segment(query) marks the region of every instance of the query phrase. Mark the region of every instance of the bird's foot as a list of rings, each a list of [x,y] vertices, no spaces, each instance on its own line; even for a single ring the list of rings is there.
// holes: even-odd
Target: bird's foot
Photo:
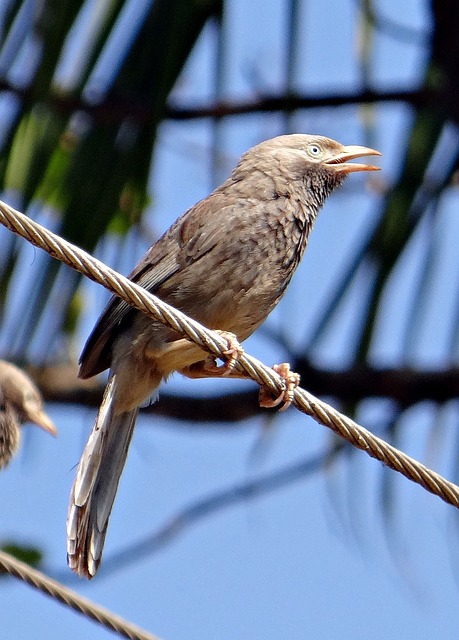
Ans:
[[[210,376],[230,376],[233,372],[236,365],[240,357],[243,355],[244,351],[235,334],[229,332],[217,330],[216,332],[223,338],[227,340],[227,349],[223,353],[225,357],[225,362],[221,365],[216,365],[216,356],[210,355],[208,356],[204,364],[204,369],[208,374]]]
[[[273,370],[280,375],[284,382],[285,386],[284,390],[280,393],[278,397],[273,399],[271,393],[267,387],[261,387],[259,394],[259,403],[262,408],[270,408],[275,407],[282,403],[284,405],[280,408],[280,412],[286,410],[292,403],[294,395],[294,390],[299,386],[300,378],[299,374],[291,371],[289,363],[282,363],[272,366]]]
[[[218,365],[216,356],[212,355],[208,355],[206,359],[192,364],[185,368],[179,369],[180,373],[192,379],[205,378],[218,378],[226,376],[234,378],[245,379],[248,377],[243,371],[239,371],[235,369],[237,361],[244,352],[236,337],[233,333],[221,331],[217,331],[228,343],[228,348],[223,352],[225,359],[223,365]]]

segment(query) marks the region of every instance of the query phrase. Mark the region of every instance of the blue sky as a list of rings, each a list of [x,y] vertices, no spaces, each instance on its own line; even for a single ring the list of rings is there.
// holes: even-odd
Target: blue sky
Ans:
[[[318,638],[456,638],[459,624],[456,544],[457,528],[452,508],[358,452],[341,456],[330,465],[268,495],[219,510],[186,527],[157,552],[111,572],[113,554],[158,529],[190,505],[223,490],[301,461],[315,460],[331,441],[325,429],[291,409],[268,425],[260,417],[238,427],[210,429],[141,416],[115,505],[105,551],[106,568],[89,584],[74,579],[65,566],[65,524],[68,496],[76,464],[95,414],[91,409],[50,405],[49,413],[60,429],[57,441],[26,427],[22,453],[0,477],[0,538],[41,545],[46,555],[46,569],[86,596],[168,640]],[[284,300],[269,320],[269,329],[293,344],[301,344],[317,316],[327,290],[352,249],[374,223],[379,199],[360,176],[352,176],[340,194],[331,198],[318,221],[303,262]],[[225,27],[228,37],[223,95],[253,98],[255,89],[281,90],[285,60],[285,2],[230,0],[226,4]],[[213,187],[210,166],[212,131],[208,122],[163,124],[152,170],[153,217],[147,223],[155,236]],[[305,30],[297,58],[304,60],[294,86],[301,91],[345,91],[361,86],[357,58],[356,3],[351,1],[303,2],[300,17]],[[112,634],[13,580],[3,580],[0,610],[5,638],[110,638]],[[454,403],[437,413],[426,403],[407,412],[398,446],[452,478],[451,451],[456,448]],[[412,284],[408,278],[416,259],[416,242],[423,240],[420,228],[388,293],[390,311],[382,318],[373,356],[378,363],[398,364],[400,338]],[[404,87],[420,79],[424,48],[380,36],[376,41],[371,74],[376,86]],[[218,178],[225,178],[241,153],[260,140],[284,132],[281,116],[235,118],[221,125]],[[381,179],[388,185],[395,179],[410,113],[404,106],[377,106],[373,113],[372,143],[383,152]],[[290,125],[299,131],[328,135],[348,144],[366,144],[362,113],[351,107],[297,114]],[[215,34],[208,26],[174,95],[177,102],[211,98]],[[360,293],[357,286],[340,325],[333,328],[312,355],[330,366],[344,364]],[[379,11],[413,29],[428,30],[428,2],[406,0],[401,16],[397,0],[378,2]],[[443,364],[446,356],[432,311],[412,356],[420,362]],[[247,343],[247,350],[269,363],[281,361],[286,351],[263,330]],[[186,393],[214,393],[241,384],[224,381],[184,381],[176,377],[167,388]],[[147,242],[133,235],[128,255],[114,256],[109,246],[100,250],[104,258],[126,273],[141,256]],[[450,193],[438,221],[439,243],[457,236],[456,193]],[[87,284],[88,306],[80,331],[82,341],[105,299],[95,285]],[[359,420],[374,430],[388,406],[374,403],[360,407]],[[450,294],[446,284],[434,288],[433,310],[440,314]],[[440,283],[456,257],[453,240],[436,276]],[[432,448],[432,422],[436,420],[442,428],[440,441]]]

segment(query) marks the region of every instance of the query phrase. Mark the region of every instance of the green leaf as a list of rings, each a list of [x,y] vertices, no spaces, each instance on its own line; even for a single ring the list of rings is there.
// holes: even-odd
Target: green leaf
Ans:
[[[36,547],[24,545],[20,545],[16,543],[11,542],[2,545],[0,548],[5,552],[17,559],[35,568],[39,566],[43,559],[43,552]],[[0,568],[0,573],[6,574],[6,572],[2,572]]]

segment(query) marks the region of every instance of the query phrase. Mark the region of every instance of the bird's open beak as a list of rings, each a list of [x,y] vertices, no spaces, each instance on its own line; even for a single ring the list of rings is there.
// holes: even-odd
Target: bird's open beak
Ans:
[[[46,414],[43,410],[37,410],[32,413],[28,413],[27,420],[37,425],[55,437],[57,434],[57,430],[54,424]]]
[[[327,165],[339,172],[347,174],[352,172],[365,171],[375,171],[380,170],[380,167],[357,163],[350,163],[349,160],[366,156],[371,156],[373,155],[380,156],[381,153],[373,149],[362,146],[352,145],[347,146],[343,146],[342,151],[323,163]]]

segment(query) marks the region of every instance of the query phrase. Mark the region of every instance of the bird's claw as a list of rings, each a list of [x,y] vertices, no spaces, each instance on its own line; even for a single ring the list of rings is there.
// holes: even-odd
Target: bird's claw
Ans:
[[[213,355],[209,355],[206,360],[204,366],[205,371],[212,375],[229,376],[233,371],[239,359],[244,352],[244,351],[235,334],[229,332],[217,330],[216,332],[222,337],[227,340],[228,345],[226,350],[222,351],[226,359],[222,365],[216,365],[216,357]]]
[[[294,395],[294,390],[299,386],[300,378],[299,374],[291,371],[289,363],[283,363],[272,366],[273,370],[280,375],[284,382],[285,386],[284,390],[280,393],[278,397],[273,399],[268,387],[261,387],[259,394],[259,403],[262,408],[271,408],[276,407],[283,402],[283,406],[278,410],[282,411],[286,410],[292,403]]]

